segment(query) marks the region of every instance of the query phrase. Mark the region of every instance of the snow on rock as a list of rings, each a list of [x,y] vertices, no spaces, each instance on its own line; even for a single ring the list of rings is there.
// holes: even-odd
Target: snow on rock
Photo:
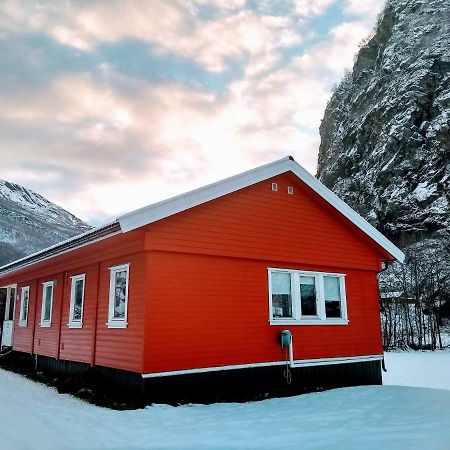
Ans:
[[[371,40],[361,47],[351,73],[347,74],[330,99],[321,126],[321,142],[318,165],[318,176],[321,181],[386,235],[397,243],[410,242],[439,236],[450,227],[450,2],[446,0],[388,0]]]
[[[164,449],[191,450],[212,449],[385,449],[448,449],[450,441],[450,390],[397,386],[374,386],[347,388],[287,398],[273,399],[242,404],[226,403],[207,405],[188,405],[177,407],[157,405],[134,411],[114,411],[93,406],[66,395],[58,395],[54,389],[33,382],[18,375],[0,370],[0,447],[9,450],[35,450],[106,449],[113,450]],[[444,379],[450,372],[450,353],[434,353],[386,354],[389,372],[387,382],[400,383],[405,375],[407,385],[415,372],[417,384],[433,387],[450,387]]]
[[[0,179],[0,265],[34,252],[89,230],[91,227],[60,207],[52,203],[40,195],[19,185]]]

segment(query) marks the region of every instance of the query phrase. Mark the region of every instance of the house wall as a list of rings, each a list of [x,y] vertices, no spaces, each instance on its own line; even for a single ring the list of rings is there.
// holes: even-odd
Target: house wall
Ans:
[[[30,285],[30,297],[27,327],[18,326],[20,311],[20,296],[16,303],[13,349],[59,359],[83,362],[139,372],[142,372],[144,339],[143,339],[145,303],[144,299],[146,279],[145,274],[146,255],[144,249],[144,234],[141,229],[126,234],[114,236],[23,269],[10,276],[2,277],[2,284],[18,283],[18,294],[22,286]],[[107,327],[109,298],[110,267],[130,262],[128,312],[128,327],[124,329],[112,329]],[[69,319],[71,276],[86,273],[83,321],[83,328],[68,328]],[[41,327],[42,283],[55,279],[51,327]]]
[[[358,229],[332,209],[307,187],[289,175],[282,175],[152,224],[147,228],[146,247],[149,251],[149,284],[151,288],[147,318],[146,348],[144,369],[146,373],[204,367],[284,360],[278,339],[280,331],[287,328],[293,333],[294,359],[367,355],[382,353],[377,286],[377,273],[383,258],[391,259],[361,234]],[[349,325],[308,325],[274,326],[269,324],[268,267],[345,273]],[[271,182],[278,182],[278,192],[271,191]],[[294,186],[294,195],[287,195],[287,186]]]

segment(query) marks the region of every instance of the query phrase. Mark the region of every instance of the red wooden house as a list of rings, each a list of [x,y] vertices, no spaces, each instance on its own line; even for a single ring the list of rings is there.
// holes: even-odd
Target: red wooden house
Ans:
[[[381,382],[380,362],[383,357],[379,312],[377,274],[386,262],[404,258],[403,253],[292,159],[288,157],[208,186],[121,216],[115,221],[0,268],[0,285],[3,291],[4,318],[2,346],[31,355],[39,368],[59,372],[93,371],[101,378],[146,389],[147,399],[161,401],[177,399],[202,400],[209,398],[247,398],[265,394],[274,395],[328,387]],[[292,384],[287,385],[284,376],[289,366]],[[282,330],[288,330],[286,334],[283,349],[280,337]]]

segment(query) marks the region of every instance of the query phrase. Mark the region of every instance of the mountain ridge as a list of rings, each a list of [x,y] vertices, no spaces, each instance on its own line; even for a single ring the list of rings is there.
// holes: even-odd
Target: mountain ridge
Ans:
[[[39,194],[18,184],[0,179],[0,266],[82,233],[92,228],[69,212],[51,202]]]

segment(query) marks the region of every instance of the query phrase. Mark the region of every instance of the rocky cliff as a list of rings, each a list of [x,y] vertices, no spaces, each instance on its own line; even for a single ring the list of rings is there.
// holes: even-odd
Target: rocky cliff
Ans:
[[[352,72],[347,74],[335,91],[327,107],[320,130],[321,138],[318,166],[319,179],[365,217],[382,232],[397,243],[403,245],[426,239],[438,238],[450,226],[450,0],[389,0],[379,20],[373,36],[359,51]]]
[[[40,195],[19,185],[2,180],[0,180],[0,265],[27,255],[89,230],[91,227],[60,207],[52,203]]]

